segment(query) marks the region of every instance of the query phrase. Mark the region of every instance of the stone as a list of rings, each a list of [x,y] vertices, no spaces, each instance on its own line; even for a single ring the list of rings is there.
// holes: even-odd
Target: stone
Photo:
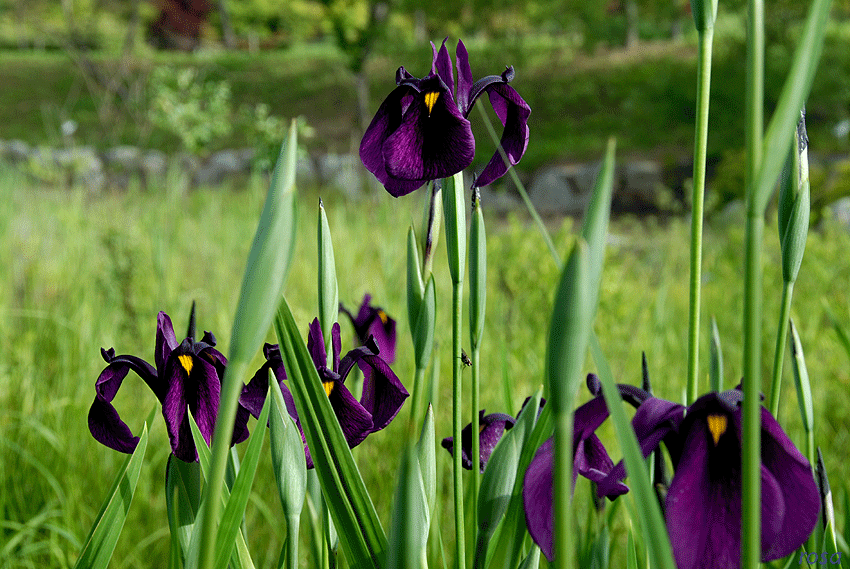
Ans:
[[[121,145],[106,150],[103,155],[103,159],[106,167],[118,171],[122,171],[127,174],[134,173],[140,173],[142,170],[143,154],[142,150],[137,147],[128,145]]]
[[[11,140],[6,143],[2,156],[6,159],[13,163],[27,162],[33,149],[28,144],[20,140]]]
[[[545,167],[534,176],[528,188],[529,197],[532,203],[539,213],[543,215],[561,214],[576,215],[583,215],[590,199],[598,165],[594,164],[582,164],[565,164]]]
[[[322,184],[338,189],[351,198],[358,198],[362,193],[364,179],[363,175],[365,171],[358,156],[351,154],[327,154],[319,159],[320,180]]]
[[[156,150],[149,150],[144,155],[141,161],[141,167],[142,173],[147,181],[164,177],[167,169],[167,157],[163,152]]]
[[[252,148],[237,150],[223,150],[212,154],[208,160],[198,166],[194,173],[194,181],[196,185],[217,185],[223,182],[226,177],[234,175],[249,173],[255,152]]]
[[[654,213],[660,210],[657,197],[657,193],[662,184],[662,169],[659,163],[649,160],[630,160],[617,169],[617,179],[612,200],[612,210],[620,212],[645,213]]]

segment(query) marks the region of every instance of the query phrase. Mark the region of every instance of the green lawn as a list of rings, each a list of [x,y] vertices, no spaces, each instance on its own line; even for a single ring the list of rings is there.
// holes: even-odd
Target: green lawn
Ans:
[[[152,359],[157,311],[170,314],[180,335],[193,299],[198,302],[198,329],[214,331],[224,354],[246,257],[266,189],[259,180],[231,191],[198,190],[185,195],[165,190],[102,195],[38,187],[14,172],[0,169],[0,275],[0,407],[0,443],[4,457],[0,464],[0,567],[70,567],[124,456],[97,443],[88,432],[86,418],[98,373],[104,368],[100,347]],[[641,351],[646,351],[657,395],[680,400],[686,376],[688,226],[680,219],[665,223],[627,218],[613,221],[598,315],[594,325],[618,382],[639,383]],[[522,214],[502,219],[488,218],[488,309],[482,357],[482,406],[490,412],[516,412],[523,398],[543,383],[545,343],[557,270],[538,234]],[[792,312],[805,348],[815,399],[817,441],[823,448],[843,529],[842,482],[850,477],[850,465],[842,459],[850,440],[848,426],[848,359],[823,309],[827,303],[849,329],[848,290],[850,235],[828,222],[810,235]],[[422,219],[418,195],[396,200],[383,193],[353,203],[333,194],[322,195],[333,234],[341,302],[355,306],[367,290],[398,321],[399,345],[395,372],[409,388],[413,366],[403,285],[407,226]],[[724,342],[726,387],[736,384],[741,374],[742,219],[716,218],[707,228],[704,262],[704,331],[714,315]],[[158,567],[167,556],[168,540],[163,483],[169,449],[165,429],[158,415],[133,505],[111,567]],[[300,226],[294,263],[285,292],[303,332],[316,312],[316,193],[300,195]],[[388,525],[393,482],[404,437],[404,420],[368,438],[354,453],[382,520]],[[246,518],[251,551],[258,568],[275,563],[284,534],[270,463],[262,460]],[[438,439],[450,433],[450,372],[448,307],[451,292],[442,244],[435,265],[442,380],[435,405]],[[764,384],[767,388],[781,286],[781,269],[775,222],[770,220],[765,238]],[[131,373],[115,402],[129,425],[137,429],[156,401],[145,385]],[[788,363],[780,419],[793,440],[804,442]],[[563,255],[574,241],[572,221],[550,220],[555,242]],[[444,545],[451,551],[451,502],[447,485],[441,503]],[[703,334],[701,391],[707,390],[708,350]],[[622,524],[615,526],[614,556],[621,556],[625,540]],[[511,395],[506,403],[502,388],[503,372],[510,379]],[[350,326],[342,322],[344,346],[353,342]],[[613,440],[613,430],[606,431],[603,440]]]

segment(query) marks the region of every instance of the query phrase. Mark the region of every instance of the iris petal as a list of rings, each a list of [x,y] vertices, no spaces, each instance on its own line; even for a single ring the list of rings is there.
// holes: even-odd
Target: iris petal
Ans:
[[[445,44],[448,38],[445,38],[438,53],[435,54],[434,64],[437,74],[445,84],[449,93],[454,92],[454,80],[451,59],[449,55]],[[432,48],[435,46],[432,42]]]
[[[778,483],[785,506],[785,514],[781,521],[781,528],[773,539],[763,535],[762,548],[763,562],[783,557],[791,553],[807,539],[816,525],[820,507],[819,493],[808,462],[794,445],[784,432],[778,423],[766,409],[762,408],[762,465]],[[775,523],[764,518],[774,516],[774,512],[765,512],[763,516],[763,524]]]
[[[496,445],[503,435],[505,430],[511,428],[517,421],[509,415],[498,413],[486,415],[484,410],[480,410],[478,430],[479,442],[479,468],[482,474]],[[472,424],[470,423],[461,431],[461,459],[463,467],[469,470],[473,468],[472,449]],[[454,437],[445,437],[440,445],[446,448],[452,456],[454,452]]]
[[[158,313],[155,355],[155,364],[157,370],[162,370],[170,353],[178,347],[179,342],[177,342],[170,317],[166,313],[162,311]]]
[[[517,165],[527,149],[529,137],[528,118],[530,114],[530,108],[514,89],[506,84],[494,83],[487,90],[490,101],[496,113],[504,127],[500,142],[511,165]],[[476,186],[486,186],[502,176],[507,172],[508,167],[501,155],[497,150],[487,165],[476,180]]]
[[[402,180],[423,181],[449,177],[459,172],[471,164],[474,154],[475,143],[473,138],[469,121],[461,116],[453,102],[449,100],[447,95],[439,96],[429,115],[424,104],[414,104],[406,111],[402,124],[386,140],[383,147],[384,159],[389,176]]]
[[[456,63],[458,75],[456,98],[457,104],[463,116],[468,116],[470,104],[470,93],[473,83],[472,74],[468,57],[468,53],[463,42],[459,39],[456,50]]]
[[[405,400],[409,396],[408,392],[384,359],[379,356],[370,354],[364,354],[357,361],[360,368],[364,369],[364,379],[361,400],[362,405],[372,416],[373,426],[372,433],[385,428],[395,417],[401,408]]]
[[[554,484],[553,475],[554,452],[553,438],[549,438],[539,449],[532,460],[526,472],[523,484],[523,499],[526,522],[529,533],[534,541],[539,547],[550,563],[553,561],[554,552],[553,543],[553,488]]]
[[[341,428],[350,448],[353,448],[361,443],[372,430],[373,424],[371,415],[354,397],[342,383],[338,381],[329,395],[330,401]]]

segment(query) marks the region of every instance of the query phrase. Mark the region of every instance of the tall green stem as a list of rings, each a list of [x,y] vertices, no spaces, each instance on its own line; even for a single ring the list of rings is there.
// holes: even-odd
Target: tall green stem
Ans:
[[[452,408],[454,441],[462,441],[462,386],[461,375],[462,371],[461,350],[461,335],[462,291],[463,285],[462,280],[453,283],[452,307],[452,337],[453,369],[453,403]],[[459,445],[453,454],[453,494],[455,509],[456,546],[456,559],[455,568],[465,569],[465,531],[463,506],[462,453]],[[475,462],[475,454],[472,461]]]
[[[699,32],[699,54],[697,96],[697,116],[694,157],[691,232],[690,276],[688,377],[687,382],[687,400],[689,404],[694,402],[698,396],[699,341],[701,285],[701,273],[706,161],[713,37],[713,26]]]
[[[785,348],[787,341],[788,335],[790,311],[793,294],[794,282],[785,281],[783,285],[781,308],[774,355],[773,368],[770,395],[770,404],[769,409],[772,415],[776,418],[778,414],[780,398],[780,390],[783,367]]]
[[[747,152],[746,173],[747,217],[744,303],[743,382],[742,485],[742,566],[756,568],[761,558],[760,533],[761,528],[760,443],[760,423],[761,311],[761,251],[764,229],[764,211],[758,206],[755,194],[762,160],[763,120],[764,38],[764,0],[748,0],[747,43],[747,83],[745,108],[746,148]]]
[[[480,438],[477,433],[478,429],[476,427],[479,423],[480,394],[479,391],[480,371],[479,367],[480,355],[480,348],[473,344],[472,351],[472,372],[471,401],[472,405],[471,414],[472,435],[471,439],[472,445],[471,452],[472,462],[471,481],[472,509],[471,513],[472,519],[472,528],[478,528],[478,514],[477,501],[480,485],[480,468],[479,464],[480,450]]]

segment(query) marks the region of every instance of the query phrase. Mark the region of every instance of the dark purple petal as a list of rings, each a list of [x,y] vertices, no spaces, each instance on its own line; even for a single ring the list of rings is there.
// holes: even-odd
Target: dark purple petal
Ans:
[[[361,443],[372,430],[373,424],[371,414],[361,405],[341,382],[336,382],[329,396],[330,402],[350,449]]]
[[[129,369],[126,365],[110,365],[100,374],[96,384],[97,393],[88,415],[88,423],[91,434],[98,441],[108,447],[120,452],[131,453],[135,450],[139,438],[133,435],[131,430],[121,419],[111,402]]]
[[[573,435],[573,451],[575,452],[579,442],[591,436],[595,431],[607,418],[609,414],[603,396],[597,396],[581,406],[574,412]]]
[[[332,326],[331,335],[333,362],[332,370],[336,372],[339,370],[340,364],[341,341],[340,328],[338,322],[334,322]]]
[[[779,424],[766,409],[762,408],[761,422],[762,426],[762,447],[761,454],[763,469],[762,480],[765,481],[765,470],[776,480],[784,505],[785,515],[777,520],[776,508],[763,509],[762,527],[770,527],[778,523],[779,528],[773,536],[762,534],[762,561],[768,561],[780,558],[790,554],[804,543],[815,527],[820,507],[819,493],[808,462],[786,435]],[[763,490],[763,504],[771,505],[765,499]]]
[[[539,547],[550,563],[554,557],[553,538],[553,488],[554,482],[553,475],[554,449],[553,438],[550,438],[540,447],[527,469],[523,483],[523,499],[526,522],[529,533],[534,541]]]
[[[710,448],[712,437],[704,419],[693,422],[687,431],[680,460],[666,497],[666,520],[674,555],[678,569],[697,569],[736,568],[740,566],[741,499],[740,444],[735,437],[729,437],[733,443]],[[717,456],[718,452],[723,452],[723,456]]]
[[[340,311],[346,314],[352,322],[359,345],[365,344],[370,335],[373,336],[378,347],[380,356],[391,365],[395,360],[396,332],[396,321],[388,315],[382,308],[371,306],[371,295],[366,293],[356,316],[351,313],[340,303]]]
[[[366,131],[360,145],[359,154],[364,165],[386,188],[390,194],[396,197],[408,194],[422,186],[427,180],[401,180],[393,177],[387,172],[383,149],[388,136],[396,130],[401,123],[403,113],[410,105],[413,98],[410,93],[417,93],[409,86],[403,86],[395,89],[380,106],[375,116]]]
[[[175,336],[170,318],[165,312],[160,311],[157,320],[157,329],[155,351],[155,361],[156,369],[161,373],[164,368],[165,363],[171,352],[177,348],[179,344]]]
[[[369,347],[374,347],[374,340],[370,340],[366,346],[350,351],[341,361],[339,371],[343,382],[355,363],[364,371],[364,379],[361,400],[362,406],[370,413],[373,424],[372,433],[386,427],[398,413],[409,393],[386,362]]]
[[[419,95],[418,100],[407,109],[398,128],[386,137],[383,147],[383,157],[387,172],[391,177],[405,180],[422,181],[448,177],[462,170],[471,164],[474,154],[475,145],[469,121],[461,115],[450,93],[440,89],[439,81],[436,77],[429,87],[423,84],[424,93]],[[425,103],[425,93],[439,93],[430,113]]]
[[[528,119],[531,111],[528,105],[512,87],[501,83],[495,83],[486,88],[492,105],[504,128],[501,138],[500,143],[506,154],[511,165],[517,165],[527,149],[529,136]],[[508,168],[497,149],[490,161],[475,181],[477,186],[485,186],[491,183],[506,173]]]
[[[674,438],[683,420],[685,407],[659,398],[650,397],[639,406],[632,421],[633,428],[643,455],[645,458],[656,449],[662,440],[666,440],[674,465],[678,462],[681,451],[681,444]],[[625,463],[621,460],[598,485],[597,492],[600,497],[616,495],[616,490],[626,475]]]
[[[449,93],[454,93],[454,80],[451,59],[445,45],[448,38],[445,38],[442,43],[439,53],[435,53],[434,64],[437,74],[446,86]],[[432,41],[432,49],[435,47]]]
[[[486,415],[483,409],[479,411],[478,435],[479,439],[479,468],[482,474],[496,445],[503,435],[505,430],[513,427],[516,421],[513,417],[505,414],[497,413]],[[461,447],[461,461],[464,468],[471,470],[473,465],[472,454],[472,423],[465,426],[461,433],[462,442]],[[454,437],[445,437],[440,444],[453,455],[454,451]]]
[[[573,473],[573,490],[578,474],[592,481],[598,483],[605,479],[614,466],[604,446],[596,435],[594,433],[580,442],[574,456]],[[618,481],[612,484],[603,495],[612,500],[618,496],[628,492],[627,486]]]
[[[456,50],[456,63],[458,74],[458,78],[456,98],[457,105],[463,116],[467,117],[469,113],[470,103],[470,93],[473,83],[471,69],[469,63],[467,51],[463,42],[459,39]]]
[[[314,318],[310,325],[309,329],[307,345],[310,354],[317,369],[327,366],[327,356],[322,332],[318,318]]]

